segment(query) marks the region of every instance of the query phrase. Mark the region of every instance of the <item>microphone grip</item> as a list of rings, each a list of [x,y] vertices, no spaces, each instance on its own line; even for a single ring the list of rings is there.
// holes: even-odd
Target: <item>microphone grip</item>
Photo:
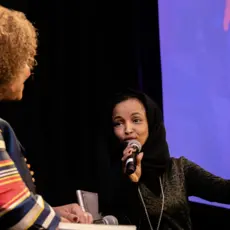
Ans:
[[[130,175],[135,172],[136,168],[136,155],[134,152],[126,161],[126,174],[129,175]]]
[[[99,220],[95,220],[94,219],[93,224],[104,224],[106,223],[102,220],[104,219],[97,219]]]
[[[102,219],[94,220],[93,223],[96,224],[111,225],[117,225],[119,224],[117,218],[113,216],[109,215],[108,216],[104,216]]]

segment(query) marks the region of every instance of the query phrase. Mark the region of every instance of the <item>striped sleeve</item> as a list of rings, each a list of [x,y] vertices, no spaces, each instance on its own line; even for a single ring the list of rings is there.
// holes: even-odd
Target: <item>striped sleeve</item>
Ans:
[[[60,218],[49,205],[45,202],[41,196],[37,195],[33,195],[26,186],[21,177],[14,163],[9,156],[5,149],[5,143],[3,139],[2,133],[0,131],[0,225],[1,229],[22,230],[35,226],[51,230],[56,229],[60,221]]]

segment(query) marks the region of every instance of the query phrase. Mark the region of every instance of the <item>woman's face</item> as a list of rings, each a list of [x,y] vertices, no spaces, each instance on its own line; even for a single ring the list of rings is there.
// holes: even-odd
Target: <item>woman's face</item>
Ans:
[[[138,141],[139,141],[142,146],[144,145],[149,135],[148,124],[146,113],[146,111],[143,105],[138,99],[134,98],[130,98],[117,104],[114,108],[112,118],[114,126],[114,132],[116,137],[122,142],[123,142],[134,139]]]
[[[4,100],[21,100],[23,96],[24,84],[27,79],[28,79],[31,74],[30,69],[28,65],[25,65],[18,74],[6,87],[7,89],[4,95]]]
[[[27,79],[28,79],[31,74],[30,69],[28,65],[25,65],[25,66],[18,75],[18,76],[15,80],[11,85],[12,96],[13,98],[11,99],[17,100],[21,100],[23,96],[24,84]]]

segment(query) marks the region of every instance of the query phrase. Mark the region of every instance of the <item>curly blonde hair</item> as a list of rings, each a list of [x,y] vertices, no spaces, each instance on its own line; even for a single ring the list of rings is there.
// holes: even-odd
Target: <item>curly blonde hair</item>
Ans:
[[[0,5],[0,85],[4,85],[11,82],[16,78],[26,64],[32,69],[36,63],[35,58],[37,46],[37,32],[35,28],[22,12],[19,12],[14,10],[8,9]]]

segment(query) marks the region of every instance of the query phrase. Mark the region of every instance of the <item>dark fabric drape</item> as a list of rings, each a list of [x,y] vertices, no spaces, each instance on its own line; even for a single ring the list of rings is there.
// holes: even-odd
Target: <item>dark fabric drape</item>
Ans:
[[[76,5],[69,1],[65,2],[50,1],[46,2],[38,1],[24,1],[26,6],[22,9],[13,3],[4,5],[15,9],[22,10],[38,29],[39,37],[39,46],[37,59],[38,65],[34,71],[34,76],[26,82],[24,98],[21,102],[7,103],[1,103],[1,117],[9,121],[26,150],[28,160],[35,172],[37,191],[44,196],[47,201],[54,205],[58,205],[71,202],[76,202],[76,189],[96,190],[97,184],[94,176],[96,168],[95,161],[97,157],[94,147],[103,112],[103,104],[112,92],[127,86],[138,88],[135,30],[133,19],[132,1],[125,3],[121,1],[112,3],[100,2],[79,1]]]

